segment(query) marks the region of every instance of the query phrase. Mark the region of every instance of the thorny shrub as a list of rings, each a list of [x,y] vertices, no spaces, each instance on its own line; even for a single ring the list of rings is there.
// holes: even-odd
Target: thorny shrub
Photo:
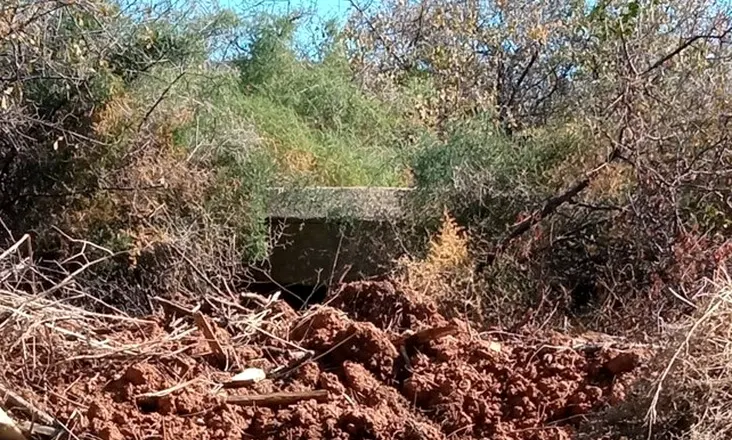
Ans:
[[[8,233],[2,239],[12,243],[13,235],[32,231],[37,249],[34,256],[52,266],[62,260],[72,271],[82,263],[75,256],[87,239],[107,249],[107,259],[84,272],[99,298],[139,313],[148,307],[147,295],[202,290],[203,277],[232,279],[242,274],[246,257],[260,255],[265,233],[260,224],[262,209],[257,198],[258,189],[266,185],[266,163],[256,161],[256,141],[246,120],[219,104],[222,97],[233,96],[238,87],[234,72],[206,64],[211,53],[236,23],[230,14],[172,5],[152,9],[131,1],[122,11],[118,5],[99,0],[73,2],[18,0],[0,5],[0,89],[4,90],[0,121],[0,212]]]

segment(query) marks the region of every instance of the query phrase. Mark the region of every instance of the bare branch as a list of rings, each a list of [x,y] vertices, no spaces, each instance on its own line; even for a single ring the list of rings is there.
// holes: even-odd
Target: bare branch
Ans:
[[[730,27],[718,35],[698,35],[688,38],[674,50],[665,55],[655,62],[643,72],[642,71],[641,76],[645,76],[661,66],[687,49],[696,42],[702,40],[722,40],[728,36],[732,31],[732,27]]]

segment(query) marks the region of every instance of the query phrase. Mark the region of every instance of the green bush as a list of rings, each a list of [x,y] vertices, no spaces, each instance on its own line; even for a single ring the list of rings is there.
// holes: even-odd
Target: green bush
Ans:
[[[242,88],[248,99],[248,114],[267,148],[271,151],[280,166],[280,177],[284,183],[335,186],[397,186],[405,184],[405,153],[409,142],[402,136],[403,127],[409,123],[395,108],[362,90],[355,82],[338,34],[332,35],[331,42],[322,46],[314,57],[306,58],[298,55],[293,48],[294,25],[288,20],[264,19],[253,33],[249,53],[235,62],[241,72]]]
[[[560,130],[527,134],[522,137],[508,137],[486,116],[467,120],[454,126],[443,141],[427,138],[423,148],[416,150],[411,161],[417,192],[417,203],[432,211],[432,219],[444,208],[456,213],[463,223],[484,229],[483,233],[493,236],[500,235],[506,226],[511,224],[522,210],[531,209],[539,202],[559,189],[557,183],[563,183],[560,166],[569,158],[581,151],[578,136]]]

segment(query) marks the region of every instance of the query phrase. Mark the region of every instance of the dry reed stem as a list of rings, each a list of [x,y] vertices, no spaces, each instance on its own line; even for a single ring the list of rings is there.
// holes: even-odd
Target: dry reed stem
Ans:
[[[726,270],[722,269],[718,273],[712,288],[714,293],[703,312],[690,322],[677,344],[657,382],[651,401],[644,420],[647,425],[649,439],[653,434],[653,429],[659,418],[659,403],[669,395],[689,399],[694,406],[690,409],[696,413],[697,419],[688,436],[695,439],[707,438],[701,432],[712,432],[719,436],[722,423],[727,425],[727,433],[732,433],[732,424],[728,423],[732,416],[732,398],[721,396],[732,383],[728,376],[732,365],[732,280]]]

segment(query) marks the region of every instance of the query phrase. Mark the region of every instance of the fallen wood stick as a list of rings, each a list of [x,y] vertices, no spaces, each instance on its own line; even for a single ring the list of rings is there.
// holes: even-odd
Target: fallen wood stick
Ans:
[[[53,438],[59,435],[59,433],[63,431],[62,429],[30,422],[26,421],[17,421],[16,423],[23,432],[38,436],[49,437]]]
[[[430,328],[416,332],[408,337],[405,341],[404,345],[409,347],[424,344],[432,340],[438,339],[445,336],[457,334],[460,330],[457,325],[452,324],[446,326]]]
[[[231,396],[226,399],[226,403],[242,406],[253,406],[272,407],[289,405],[308,400],[315,400],[318,402],[326,402],[329,398],[327,390],[312,390],[314,391],[292,392],[282,392],[267,394],[239,396]]]
[[[313,351],[309,350],[301,354],[301,356],[288,365],[283,366],[273,370],[270,374],[270,379],[280,379],[286,377],[294,372],[302,366],[313,358],[315,354]]]
[[[184,307],[169,300],[162,298],[158,296],[151,298],[162,306],[164,310],[168,311],[172,311],[182,316],[193,316],[196,310],[190,310]]]
[[[45,425],[54,426],[58,425],[55,419],[45,412],[35,407],[29,402],[17,394],[8,389],[5,385],[0,384],[0,396],[4,402],[10,405],[8,406],[16,407],[34,420],[36,420]]]
[[[228,357],[226,353],[217,338],[211,326],[205,316],[200,312],[196,312],[194,315],[194,319],[197,326],[205,336],[209,345],[221,367],[224,368],[228,365]]]

